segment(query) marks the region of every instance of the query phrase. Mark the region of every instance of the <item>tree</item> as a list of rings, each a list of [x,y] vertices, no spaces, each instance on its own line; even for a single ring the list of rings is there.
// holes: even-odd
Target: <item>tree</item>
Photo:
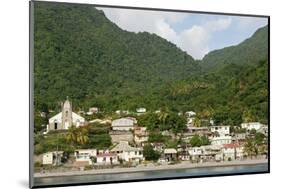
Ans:
[[[66,136],[66,140],[72,144],[73,146],[77,141],[77,129],[76,127],[72,125],[68,130]]]
[[[190,140],[190,142],[188,143],[190,143],[192,147],[200,147],[202,144],[201,140],[199,135],[194,135]]]
[[[255,135],[254,140],[255,138],[255,143],[258,145],[260,145],[264,143],[265,135],[263,133],[257,132]]]
[[[252,139],[247,139],[247,140],[244,146],[244,151],[247,155],[251,157],[252,160],[252,157],[257,155],[258,151],[257,145],[256,144],[254,140]]]
[[[197,117],[195,117],[193,123],[195,127],[200,127],[201,125],[201,120]]]
[[[207,136],[201,136],[200,141],[201,139],[201,145],[209,145],[210,143],[210,142]]]
[[[88,143],[89,139],[88,134],[88,130],[85,128],[79,128],[77,134],[76,139],[79,144],[83,145],[87,143]]]
[[[159,152],[154,150],[151,144],[146,144],[143,149],[143,154],[146,160],[151,160],[155,161],[159,159],[160,158],[160,154]]]

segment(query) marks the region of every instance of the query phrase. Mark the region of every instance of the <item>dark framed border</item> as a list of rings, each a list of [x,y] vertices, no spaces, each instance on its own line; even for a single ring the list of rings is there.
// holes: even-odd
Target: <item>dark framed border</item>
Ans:
[[[270,125],[270,16],[268,15],[243,14],[237,13],[213,12],[204,11],[184,10],[174,9],[152,8],[144,7],[122,6],[110,5],[98,4],[82,3],[58,2],[50,1],[30,0],[29,3],[29,187],[32,188],[62,187],[71,186],[93,185],[102,184],[125,183],[131,182],[154,181],[182,179],[212,177],[233,176],[248,175],[263,174],[270,173],[270,130],[271,132]],[[157,11],[190,13],[199,14],[222,15],[237,16],[254,17],[263,18],[267,18],[268,22],[268,164],[268,170],[259,172],[233,173],[226,173],[210,175],[183,176],[177,177],[155,178],[136,179],[132,179],[116,181],[104,181],[80,183],[62,184],[57,184],[43,185],[33,186],[34,179],[33,174],[34,167],[33,163],[34,141],[34,98],[33,94],[34,90],[34,76],[33,78],[34,58],[34,6],[33,2],[40,2],[56,4],[71,4],[85,6],[90,6],[112,8],[126,9],[145,10]]]

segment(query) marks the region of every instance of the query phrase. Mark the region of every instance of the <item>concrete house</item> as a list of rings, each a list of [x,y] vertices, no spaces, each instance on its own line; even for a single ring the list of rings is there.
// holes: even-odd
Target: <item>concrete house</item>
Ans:
[[[133,130],[134,126],[134,121],[132,119],[126,118],[122,118],[114,120],[113,120],[111,124],[112,126],[112,130],[119,131],[126,131]]]
[[[146,112],[146,108],[140,107],[142,108],[137,108],[136,111],[138,113],[145,113]]]
[[[173,161],[177,160],[177,150],[173,148],[167,148],[165,149],[164,150],[164,157],[166,160],[167,161]]]
[[[96,164],[106,165],[111,164],[119,164],[118,158],[117,154],[113,153],[100,153],[102,154],[98,154],[96,158],[97,158],[96,160]]]
[[[249,131],[250,130],[254,129],[257,130],[261,129],[263,126],[264,125],[259,122],[250,122],[248,123],[243,123],[242,122],[241,127]]]
[[[214,135],[214,133],[217,133],[221,136],[226,136],[230,135],[230,126],[211,126],[210,129],[211,127],[211,131]]]
[[[59,165],[61,164],[61,160],[63,156],[63,151],[54,151],[52,152],[48,152],[43,154],[42,159],[42,164],[45,165]]]
[[[96,157],[97,155],[97,150],[95,149],[77,149],[76,151],[75,149],[74,155],[76,163],[77,164],[79,164],[92,165],[92,161],[91,159],[92,157]]]
[[[146,128],[147,127],[135,127],[134,132],[134,139],[135,143],[139,144],[140,145],[148,141],[148,132]]]
[[[231,143],[229,144],[224,144],[222,150],[222,157],[223,155],[222,159],[226,161],[230,160],[243,159],[244,155],[244,148],[241,144],[237,143]]]
[[[121,141],[120,143],[116,145],[113,149],[109,150],[113,153],[116,153],[118,156],[118,158],[128,162],[139,162],[143,160],[144,160],[143,154],[143,150],[142,148],[138,148],[130,146],[127,141]]]
[[[230,144],[232,141],[232,137],[230,136],[221,136],[217,137],[213,137],[211,140],[211,144],[214,145],[219,145]]]

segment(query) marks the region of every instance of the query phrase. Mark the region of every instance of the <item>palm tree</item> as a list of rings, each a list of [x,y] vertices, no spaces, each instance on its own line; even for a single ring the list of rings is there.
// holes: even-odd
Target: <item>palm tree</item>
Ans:
[[[85,128],[80,128],[77,133],[76,140],[79,144],[83,145],[87,143],[88,143],[89,139],[88,134],[88,130]]]
[[[72,144],[73,145],[77,140],[77,128],[75,126],[71,126],[68,130],[67,134],[66,135],[66,140]]]
[[[196,127],[200,127],[201,125],[201,120],[197,117],[195,117],[193,121],[193,125]]]
[[[251,157],[252,160],[252,157],[257,155],[258,151],[258,149],[255,142],[253,141],[255,140],[249,139],[248,139],[245,144],[244,147],[244,152]]]
[[[160,122],[164,125],[165,125],[167,117],[168,117],[168,113],[167,113],[163,111],[161,111],[159,115],[159,118],[158,118]]]

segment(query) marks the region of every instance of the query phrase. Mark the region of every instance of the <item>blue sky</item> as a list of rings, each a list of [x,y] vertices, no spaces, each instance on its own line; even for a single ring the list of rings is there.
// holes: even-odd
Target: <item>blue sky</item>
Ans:
[[[166,12],[159,11],[141,10],[110,8],[98,8],[105,12],[106,17],[123,29],[132,32],[142,32],[144,31],[156,34],[175,44],[180,48],[185,51],[196,59],[201,59],[209,52],[215,49],[219,49],[225,47],[238,44],[249,37],[259,28],[267,24],[267,18],[249,17],[221,15],[200,14],[192,13]]]

